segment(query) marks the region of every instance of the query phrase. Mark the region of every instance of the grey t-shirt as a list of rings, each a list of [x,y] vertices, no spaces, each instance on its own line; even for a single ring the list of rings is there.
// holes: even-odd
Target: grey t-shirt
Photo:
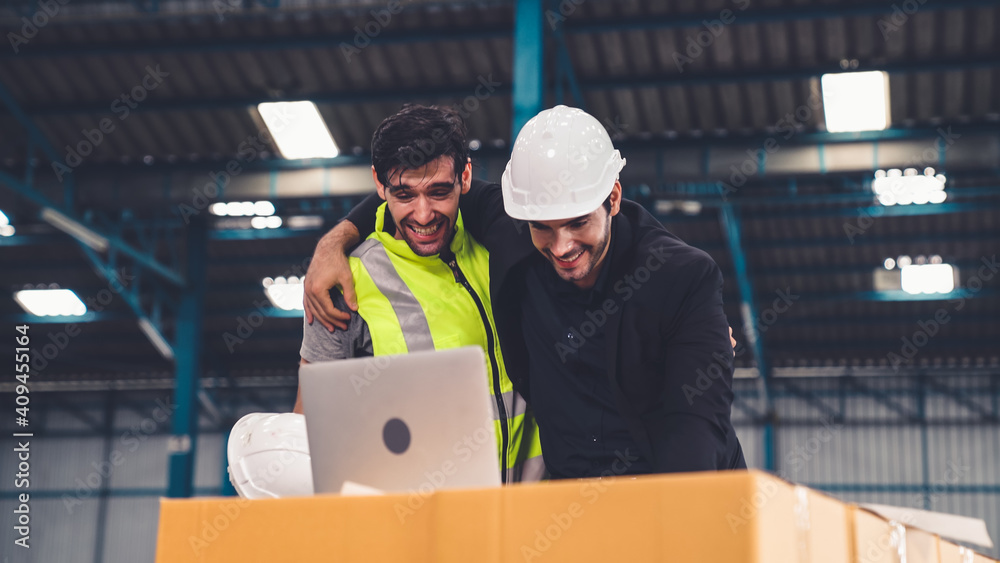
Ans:
[[[316,362],[334,360],[373,355],[373,348],[370,334],[367,324],[358,313],[352,311],[347,329],[331,332],[318,321],[314,321],[311,325],[303,318],[303,338],[300,353],[301,358],[311,363]],[[336,307],[343,311],[350,311],[340,291],[332,291],[333,302]]]

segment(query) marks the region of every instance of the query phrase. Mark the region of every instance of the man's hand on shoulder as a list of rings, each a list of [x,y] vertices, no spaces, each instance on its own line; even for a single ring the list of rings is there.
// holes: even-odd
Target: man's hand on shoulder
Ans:
[[[357,311],[357,304],[352,273],[345,250],[355,244],[359,237],[357,228],[349,221],[342,221],[319,241],[311,261],[303,283],[304,293],[303,303],[306,321],[311,325],[316,319],[331,332],[338,328],[345,331],[351,316],[350,311],[341,311],[334,306],[328,291],[334,287],[341,287],[346,302],[351,311]]]

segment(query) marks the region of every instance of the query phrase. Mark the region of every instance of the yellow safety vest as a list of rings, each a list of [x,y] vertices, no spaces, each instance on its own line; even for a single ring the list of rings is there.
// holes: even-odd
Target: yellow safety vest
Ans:
[[[450,246],[455,258],[448,264],[438,255],[423,257],[414,253],[405,241],[396,239],[383,230],[387,207],[385,203],[377,211],[375,230],[351,255],[350,260],[360,314],[368,326],[375,355],[389,355],[436,349],[441,350],[470,345],[481,346],[486,355],[501,468],[505,469],[503,479],[506,483],[541,479],[544,472],[537,426],[522,397],[515,392],[506,372],[495,326],[489,288],[489,252],[465,231],[461,215],[457,218],[455,236]]]

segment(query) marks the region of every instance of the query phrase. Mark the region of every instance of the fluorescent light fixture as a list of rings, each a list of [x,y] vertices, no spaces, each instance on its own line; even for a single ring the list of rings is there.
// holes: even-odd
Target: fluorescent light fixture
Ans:
[[[15,235],[15,228],[11,225],[7,224],[7,225],[0,226],[0,236],[5,237],[9,237]]]
[[[949,264],[912,264],[901,267],[901,288],[909,294],[925,294],[948,293],[955,289],[954,271],[953,266]]]
[[[241,216],[255,216],[255,206],[253,202],[246,201],[248,202],[230,202],[225,204],[225,215],[236,217]]]
[[[339,150],[319,112],[315,104],[310,101],[298,101],[294,102],[266,102],[258,105],[258,110],[282,155],[286,159],[331,158],[339,155]]]
[[[266,217],[259,216],[251,218],[251,227],[255,229],[274,229],[279,228],[282,224],[282,219],[277,216],[270,216]]]
[[[822,75],[821,80],[826,127],[829,132],[850,132],[880,130],[886,129],[890,122],[888,74],[881,71],[828,74]]]
[[[262,201],[252,202],[246,201],[244,202],[221,202],[215,203],[210,206],[210,212],[217,216],[231,216],[235,217],[244,216],[260,216],[265,217],[274,215],[276,208],[270,201]]]
[[[66,289],[27,289],[15,292],[14,299],[26,312],[38,316],[81,316],[87,313],[86,306],[73,291]]]
[[[10,225],[9,224],[9,219],[1,210],[0,212],[0,226]]]
[[[293,216],[288,218],[287,223],[287,227],[291,229],[315,229],[323,226],[324,221],[322,216]]]
[[[672,212],[675,208],[675,203],[670,200],[657,200],[655,203],[655,209],[656,213],[661,214],[667,214]]]
[[[269,278],[264,278],[263,283],[267,297],[274,306],[280,309],[288,311],[295,310],[303,310],[303,286],[299,278],[293,276],[286,279],[285,277]]]
[[[275,206],[271,202],[267,201],[258,201],[254,203],[254,211],[255,215],[260,216],[269,216],[274,215],[276,211]]]
[[[700,214],[702,209],[702,205],[700,202],[691,200],[693,201],[685,201],[681,202],[680,207],[681,211],[686,215],[696,215]]]
[[[75,220],[52,208],[44,208],[41,214],[41,218],[54,227],[68,234],[89,247],[96,251],[101,252],[105,251],[109,245],[108,239]]]
[[[166,360],[171,360],[175,357],[171,346],[148,318],[143,317],[138,320],[139,327],[157,350]]]
[[[943,174],[935,174],[934,169],[927,167],[921,175],[913,167],[902,171],[898,169],[882,170],[876,171],[872,185],[872,189],[880,203],[885,206],[936,203],[941,203],[945,201],[947,196],[944,190],[946,178]]]

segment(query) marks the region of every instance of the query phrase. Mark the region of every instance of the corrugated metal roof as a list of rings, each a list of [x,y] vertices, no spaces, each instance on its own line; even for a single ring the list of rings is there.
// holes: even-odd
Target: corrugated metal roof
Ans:
[[[152,216],[176,215],[177,196],[138,165],[148,156],[165,178],[182,165],[217,170],[249,140],[261,138],[261,123],[253,104],[270,99],[314,99],[343,153],[364,156],[374,127],[406,101],[457,104],[474,95],[481,78],[496,87],[491,95],[466,105],[470,135],[490,150],[476,156],[497,180],[511,139],[512,2],[408,3],[404,12],[380,27],[375,41],[363,48],[345,50],[383,4],[303,2],[216,15],[203,4],[163,2],[159,13],[137,13],[131,7],[78,0],[16,53],[0,52],[0,80],[63,157],[106,118],[114,127],[87,157],[77,179],[97,177],[79,197],[114,216],[122,200]],[[988,135],[1000,127],[1000,44],[997,39],[1000,6],[969,0],[926,6],[897,23],[883,7],[866,2],[632,0],[570,3],[564,24],[565,45],[589,111],[610,127],[629,159],[629,188],[642,184],[650,190],[645,203],[669,197],[663,185],[679,178],[711,181],[728,174],[728,156],[699,163],[701,147],[724,141],[735,158],[762,146],[756,139],[794,125],[801,137],[823,129],[822,114],[815,102],[818,73],[842,68],[890,68],[892,121],[898,126],[920,128],[970,123]],[[843,230],[860,201],[842,203],[745,205],[741,210],[750,270],[762,304],[778,289],[790,288],[807,295],[765,333],[777,366],[882,361],[900,336],[941,305],[933,302],[891,303],[837,299],[836,295],[872,291],[871,271],[886,257],[922,253],[969,265],[994,252],[1000,236],[995,206],[946,214],[880,218],[852,245]],[[205,338],[207,364],[235,369],[286,368],[295,362],[300,336],[299,320],[269,318],[252,343],[230,352],[223,338],[263,295],[258,282],[310,256],[319,229],[291,239],[211,242]],[[4,247],[0,285],[14,289],[26,283],[61,283],[93,296],[106,286],[72,244],[50,228],[38,228],[39,245]],[[88,326],[66,355],[65,373],[107,373],[101,357],[114,354],[123,375],[167,366],[136,328],[127,306],[118,298],[105,311],[118,316]],[[975,301],[975,312],[959,315],[917,359],[943,362],[992,357],[1000,304],[993,281]],[[669,229],[712,254],[725,273],[727,313],[739,334],[741,325],[735,270],[713,207],[696,216],[663,215]],[[800,195],[865,193],[862,174],[796,174]],[[977,140],[968,151],[948,153],[949,167],[986,171],[949,184],[949,190],[996,187],[997,173],[989,158],[976,159]],[[20,177],[28,139],[13,116],[0,112],[0,166]],[[743,193],[786,195],[779,157],[802,161],[815,155],[783,150],[765,176]],[[21,219],[19,234],[32,234],[33,209],[0,191],[0,206]],[[151,90],[140,89],[145,75],[158,68],[167,75]],[[714,34],[701,22],[728,17],[734,21]],[[831,165],[855,160],[854,153],[829,150]],[[549,37],[549,83],[560,40]],[[10,301],[0,301],[0,315],[18,315],[20,310]],[[658,166],[660,143],[669,143],[673,152]],[[287,198],[291,205],[311,206],[316,198]],[[341,214],[336,206],[323,211],[328,224]],[[17,24],[21,13],[6,11],[2,21]],[[145,97],[130,109],[121,96]],[[963,205],[994,199],[952,198]],[[43,161],[35,175],[51,174]],[[752,364],[749,353],[737,361]]]

